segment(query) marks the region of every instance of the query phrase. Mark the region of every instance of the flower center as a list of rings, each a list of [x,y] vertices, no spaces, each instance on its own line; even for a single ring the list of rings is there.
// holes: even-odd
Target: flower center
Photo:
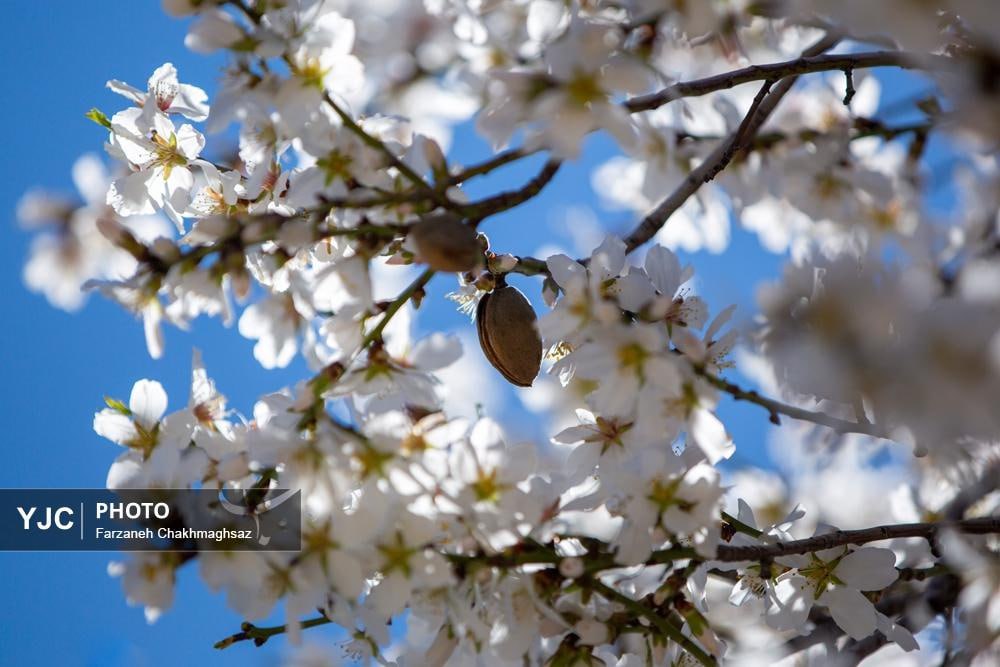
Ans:
[[[169,179],[173,167],[178,166],[185,166],[187,163],[187,159],[180,151],[178,147],[176,134],[171,133],[169,138],[166,138],[154,131],[151,138],[154,145],[154,150],[155,156],[154,163],[163,167],[163,174],[164,180]]]

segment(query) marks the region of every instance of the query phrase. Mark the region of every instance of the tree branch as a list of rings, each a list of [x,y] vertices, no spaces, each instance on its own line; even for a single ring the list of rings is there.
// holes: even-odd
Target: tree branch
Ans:
[[[693,657],[703,665],[710,666],[717,664],[715,660],[689,638],[667,618],[663,617],[654,610],[622,593],[598,580],[595,580],[588,584],[593,590],[609,601],[620,603],[635,615],[644,617],[662,633],[678,644]]]
[[[675,84],[654,93],[631,98],[623,104],[631,113],[655,109],[677,99],[701,96],[754,81],[773,80],[815,72],[870,68],[890,66],[911,69],[942,70],[951,67],[954,62],[953,58],[922,53],[902,51],[881,51],[846,54],[821,55],[807,51],[800,57],[789,61],[749,66],[745,68],[703,78]]]
[[[213,648],[224,649],[236,643],[243,641],[253,641],[255,645],[259,647],[272,637],[287,632],[289,626],[285,625],[266,627],[259,627],[245,621],[241,627],[241,632],[229,636],[215,643]],[[300,622],[302,630],[331,623],[330,619],[323,615]]]
[[[324,102],[333,109],[347,128],[362,140],[365,144],[384,155],[392,166],[407,178],[420,190],[426,193],[431,199],[444,208],[452,208],[453,204],[443,192],[432,187],[414,170],[391,151],[381,140],[369,134],[343,109],[338,105],[328,93],[324,91],[323,96]],[[292,67],[291,61],[286,57],[286,62]]]
[[[745,546],[720,545],[717,550],[716,560],[729,562],[738,561],[755,561],[788,555],[808,553],[850,544],[859,545],[882,540],[911,537],[919,537],[932,540],[941,530],[949,528],[968,534],[988,534],[1000,532],[1000,517],[985,517],[954,522],[916,523],[884,525],[858,530],[836,531],[800,540],[763,545]]]
[[[857,433],[890,440],[889,434],[880,426],[876,424],[850,421],[831,416],[823,412],[804,409],[762,396],[755,390],[747,390],[729,381],[708,372],[701,366],[693,366],[694,371],[708,383],[732,396],[735,400],[751,402],[765,408],[770,414],[770,421],[776,425],[780,425],[779,414],[801,421],[806,421],[829,428],[840,433]]]
[[[561,166],[561,161],[554,159],[549,159],[538,174],[519,189],[504,192],[467,205],[458,206],[457,211],[469,218],[480,218],[498,213],[515,207],[536,196],[553,178]]]
[[[448,185],[457,185],[477,176],[487,174],[498,168],[541,151],[543,149],[526,149],[522,147],[518,147],[505,150],[482,162],[465,168],[450,177],[448,181]]]
[[[794,67],[791,73],[770,91],[770,84],[765,84],[761,91],[767,95],[763,99],[760,92],[739,127],[692,171],[677,188],[640,222],[636,228],[625,240],[627,252],[631,252],[652,238],[674,213],[705,183],[710,181],[727,166],[735,155],[741,143],[748,142],[797,80]],[[800,60],[816,55],[834,46],[840,39],[839,35],[827,35],[806,50]],[[773,74],[763,77],[769,81],[783,75]]]

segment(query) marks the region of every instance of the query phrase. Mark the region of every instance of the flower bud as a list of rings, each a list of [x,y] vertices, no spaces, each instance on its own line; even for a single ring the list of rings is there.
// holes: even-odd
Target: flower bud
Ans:
[[[409,236],[413,241],[420,259],[436,271],[458,272],[470,271],[481,265],[483,256],[476,232],[472,227],[464,224],[460,218],[452,214],[444,213],[425,217],[410,228]]]
[[[542,346],[536,323],[537,317],[527,298],[518,290],[501,282],[498,287],[481,298],[477,310],[477,327],[481,346],[485,356],[496,369],[512,384],[524,387],[531,386],[540,369],[542,354]]]
[[[516,266],[518,261],[515,256],[508,254],[500,254],[498,255],[493,255],[489,261],[489,269],[496,273],[507,273],[513,270]]]

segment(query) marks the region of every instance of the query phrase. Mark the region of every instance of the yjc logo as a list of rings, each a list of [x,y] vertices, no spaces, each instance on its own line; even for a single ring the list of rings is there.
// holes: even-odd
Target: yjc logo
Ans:
[[[35,521],[35,526],[41,530],[47,530],[54,525],[57,529],[64,530],[71,529],[75,524],[71,518],[67,519],[64,517],[71,517],[75,514],[73,508],[64,506],[56,508],[48,507],[44,508],[44,522],[40,516]],[[34,507],[26,508],[18,506],[17,509],[22,518],[24,530],[31,530],[31,520],[38,508]]]

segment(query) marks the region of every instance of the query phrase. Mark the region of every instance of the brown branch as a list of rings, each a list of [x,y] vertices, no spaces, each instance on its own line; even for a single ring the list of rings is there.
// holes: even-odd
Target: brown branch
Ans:
[[[889,434],[879,425],[870,423],[850,421],[834,417],[823,412],[807,410],[763,396],[754,390],[747,390],[729,381],[708,372],[702,367],[694,366],[693,370],[708,383],[732,396],[735,400],[751,402],[764,408],[769,412],[771,422],[776,425],[780,425],[779,414],[801,421],[806,421],[829,428],[840,433],[857,433],[874,437],[889,439]]]
[[[780,71],[763,78],[770,80],[780,76],[786,76],[762,100],[756,99],[739,127],[692,171],[688,175],[677,188],[652,211],[644,217],[634,231],[625,239],[627,251],[631,252],[652,238],[674,213],[705,183],[710,181],[727,166],[735,155],[741,143],[748,142],[795,83],[797,75],[781,75]],[[802,60],[806,60],[834,46],[839,40],[839,35],[827,35],[805,50]],[[766,83],[765,88],[771,89]]]
[[[561,161],[554,159],[549,159],[538,174],[519,189],[503,192],[473,203],[456,207],[457,212],[468,218],[477,219],[498,213],[513,208],[534,197],[551,181],[561,166]]]
[[[521,146],[503,151],[480,163],[465,168],[451,176],[448,180],[448,185],[454,185],[462,183],[474,177],[487,174],[496,169],[541,151],[543,149],[526,149]]]
[[[903,51],[877,51],[860,53],[824,55],[806,52],[800,57],[789,61],[749,66],[745,68],[703,78],[674,84],[657,92],[632,98],[623,104],[631,113],[655,109],[677,99],[701,96],[755,81],[774,80],[816,72],[883,67],[889,66],[910,69],[940,70],[949,68],[955,61],[949,57]]]
[[[886,525],[857,530],[836,531],[800,540],[763,545],[743,546],[720,545],[717,550],[716,560],[729,562],[738,561],[756,561],[788,555],[808,553],[850,544],[858,545],[889,539],[913,537],[932,539],[941,531],[948,528],[968,534],[988,534],[1000,532],[1000,516],[969,519],[955,522],[917,523]]]

